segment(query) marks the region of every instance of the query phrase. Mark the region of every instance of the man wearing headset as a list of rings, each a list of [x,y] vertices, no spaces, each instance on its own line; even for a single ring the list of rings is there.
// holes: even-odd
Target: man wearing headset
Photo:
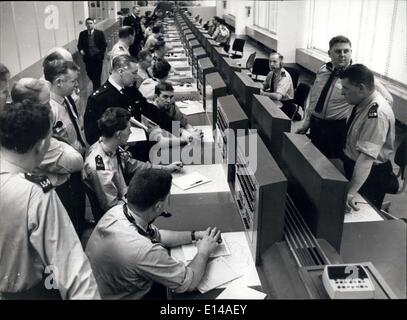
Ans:
[[[204,231],[181,231],[159,230],[153,223],[158,216],[170,217],[166,211],[169,204],[169,200],[172,178],[171,174],[164,170],[150,168],[136,172],[129,185],[127,196],[128,203],[118,205],[110,209],[101,219],[94,230],[87,244],[86,249],[102,298],[107,299],[166,299],[165,290],[158,290],[159,285],[166,287],[178,293],[195,290],[204,275],[210,254],[215,250],[220,239],[220,232],[215,228],[209,228]],[[190,243],[197,240],[197,253],[193,260],[187,265],[180,261],[176,260],[169,255],[167,249]]]

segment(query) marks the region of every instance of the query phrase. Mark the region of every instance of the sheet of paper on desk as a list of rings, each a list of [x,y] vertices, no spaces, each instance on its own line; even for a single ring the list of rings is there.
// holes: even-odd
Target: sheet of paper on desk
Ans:
[[[232,282],[245,286],[261,286],[261,284],[250,249],[248,245],[246,237],[245,232],[229,232],[221,234],[225,242],[227,242],[231,255],[223,257],[232,267],[236,272],[244,275]]]
[[[186,100],[182,101],[177,101],[176,104],[177,106],[184,115],[190,115],[197,114],[205,112],[202,102],[194,100]]]
[[[173,179],[173,184],[180,188],[184,190],[187,190],[194,187],[210,182],[211,180],[198,172],[191,172],[193,173],[186,174],[180,177]]]
[[[127,142],[129,143],[141,141],[146,141],[147,139],[146,134],[144,129],[131,126],[133,127],[129,128],[131,129],[131,133],[129,137]]]
[[[225,300],[229,299],[234,300],[241,300],[245,299],[250,300],[263,300],[266,296],[266,294],[257,290],[247,287],[235,282],[232,282],[220,295],[215,298],[217,299],[221,299]]]
[[[210,261],[207,266],[205,273],[202,279],[197,288],[201,293],[205,293],[237,278],[242,275],[235,272],[224,258],[225,257],[219,257]]]
[[[193,259],[197,253],[197,248],[196,244],[190,244],[186,245],[181,245],[184,256],[184,259],[187,261],[193,260]],[[210,258],[214,258],[222,256],[227,256],[231,254],[228,246],[226,242],[222,241],[217,247],[213,253],[211,253]],[[223,236],[222,239],[223,241]]]
[[[356,194],[355,198],[356,198],[357,205],[360,209],[359,211],[355,211],[352,209],[351,213],[346,213],[345,216],[344,222],[346,223],[363,222],[378,221],[382,221],[383,219],[370,204],[368,204],[364,198],[359,194]]]

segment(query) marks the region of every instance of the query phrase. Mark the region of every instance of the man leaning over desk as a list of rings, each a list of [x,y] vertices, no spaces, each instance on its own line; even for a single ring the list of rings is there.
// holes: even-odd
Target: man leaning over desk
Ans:
[[[135,174],[129,185],[127,197],[128,203],[115,206],[106,213],[96,226],[87,244],[86,251],[92,266],[102,298],[109,299],[166,299],[164,286],[178,293],[195,290],[204,275],[210,254],[217,248],[217,242],[220,238],[220,232],[215,228],[197,232],[160,230],[151,223],[160,216],[170,216],[166,211],[169,205],[169,199],[172,180],[171,174],[163,170],[149,168],[140,171]],[[167,249],[190,243],[197,241],[197,254],[188,266],[174,259],[169,255]]]

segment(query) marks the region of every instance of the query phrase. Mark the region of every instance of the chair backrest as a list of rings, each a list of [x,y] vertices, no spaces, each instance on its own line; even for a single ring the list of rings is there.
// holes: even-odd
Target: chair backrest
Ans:
[[[270,71],[269,64],[269,59],[267,58],[256,58],[254,61],[251,73],[257,77],[258,75],[267,76]]]
[[[311,87],[308,85],[304,83],[300,83],[296,89],[294,95],[294,103],[295,103],[300,106],[304,109],[304,105],[310,91]]]
[[[94,218],[96,223],[101,219],[104,213],[99,204],[98,200],[94,191],[85,183],[82,184],[85,186],[85,192],[88,197],[91,207],[92,210],[92,214]]]
[[[292,79],[293,83],[293,86],[295,90],[297,87],[299,77],[300,73],[297,69],[289,67],[284,67],[284,68],[290,75]]]
[[[240,39],[236,38],[234,41],[232,48],[232,51],[238,51],[243,53],[243,52],[245,41],[244,39]]]
[[[254,62],[255,61],[257,52],[256,51],[252,53],[248,58],[246,62],[246,69],[251,70],[253,66]]]

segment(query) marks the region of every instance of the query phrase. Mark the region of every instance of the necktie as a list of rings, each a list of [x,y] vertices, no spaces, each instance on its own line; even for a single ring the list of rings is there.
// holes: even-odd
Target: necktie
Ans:
[[[322,90],[318,100],[315,108],[315,112],[320,113],[323,109],[324,104],[330,87],[335,78],[339,76],[340,72],[340,70],[336,69],[334,70],[333,70],[328,80],[324,86]]]
[[[68,111],[69,116],[72,123],[74,127],[77,137],[78,141],[79,141],[83,148],[86,148],[86,145],[82,138],[80,130],[75,116],[73,112],[77,113],[76,114],[76,116],[78,115],[75,104],[72,99],[69,99],[70,97],[66,98],[64,98],[64,102]],[[67,101],[70,100],[70,102]],[[72,109],[71,108],[72,105]]]
[[[274,85],[275,80],[276,76],[274,71],[272,77],[270,84],[270,92],[275,92]]]
[[[357,105],[355,105],[352,110],[351,114],[346,124],[346,135],[348,134],[350,127],[356,116],[357,109]]]

